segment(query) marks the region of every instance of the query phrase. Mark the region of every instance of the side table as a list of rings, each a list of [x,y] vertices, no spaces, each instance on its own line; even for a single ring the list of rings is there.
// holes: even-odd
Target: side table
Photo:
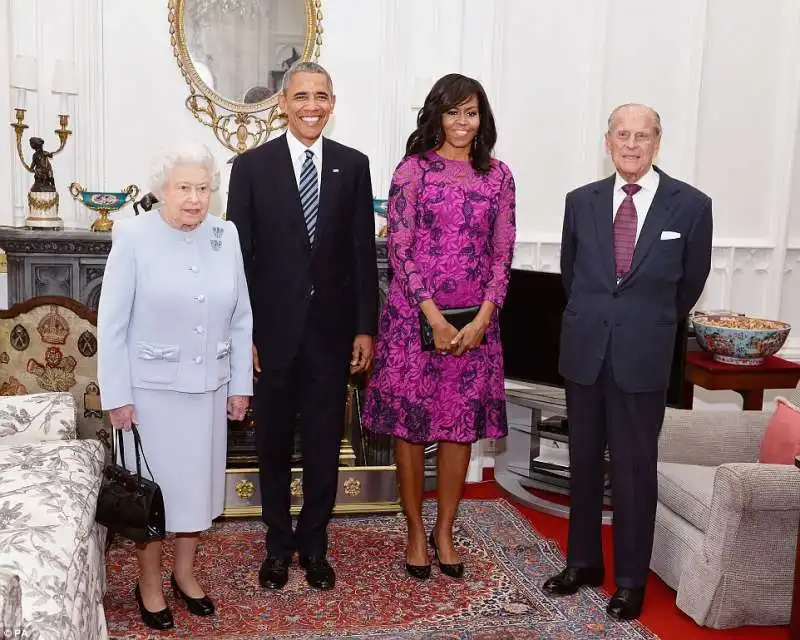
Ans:
[[[568,477],[561,476],[558,482],[541,469],[550,465],[543,462],[538,468],[531,459],[538,451],[540,438],[553,439],[568,447],[568,437],[564,435],[547,434],[540,430],[540,421],[544,418],[566,415],[566,410],[564,390],[544,385],[531,384],[520,388],[507,385],[506,395],[509,417],[509,430],[507,438],[499,441],[495,455],[494,472],[496,482],[507,494],[511,500],[544,513],[567,519],[569,514],[568,500],[550,499],[546,494],[569,496]],[[603,524],[611,524],[613,515],[610,509],[605,508],[601,515]],[[545,495],[538,495],[533,491],[540,491]]]
[[[799,531],[795,563],[794,586],[790,625],[790,640],[800,640],[800,533]],[[795,466],[800,468],[800,456],[795,457]]]
[[[763,394],[765,389],[786,389],[795,388],[800,380],[800,364],[774,356],[767,357],[760,366],[746,366],[726,364],[715,361],[710,353],[703,351],[687,353],[684,377],[684,399],[683,408],[689,409],[693,408],[694,385],[710,390],[733,390],[743,396],[743,410],[761,410],[763,406]]]

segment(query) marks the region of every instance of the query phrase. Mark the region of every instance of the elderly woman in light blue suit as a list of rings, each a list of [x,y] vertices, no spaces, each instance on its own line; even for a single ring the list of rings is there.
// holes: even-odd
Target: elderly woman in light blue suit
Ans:
[[[113,427],[127,431],[136,423],[153,476],[163,491],[167,531],[176,533],[174,566],[171,581],[174,593],[196,615],[213,615],[214,606],[194,577],[194,558],[199,536],[223,510],[226,457],[227,419],[242,420],[252,394],[252,315],[237,231],[233,224],[208,215],[210,197],[220,181],[214,157],[204,145],[191,144],[164,155],[155,163],[152,188],[162,205],[158,210],[115,222],[99,305],[99,379],[103,409],[108,410]],[[134,594],[144,623],[158,630],[175,626],[162,590],[161,542],[151,542],[137,547],[140,575]],[[131,433],[125,433],[126,463],[133,467]]]

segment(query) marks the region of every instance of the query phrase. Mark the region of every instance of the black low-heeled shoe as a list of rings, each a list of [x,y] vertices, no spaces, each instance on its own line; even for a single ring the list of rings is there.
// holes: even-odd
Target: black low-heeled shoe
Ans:
[[[139,585],[137,581],[134,593],[137,604],[139,608],[142,621],[146,626],[156,630],[166,630],[174,628],[174,622],[172,614],[168,607],[156,612],[152,612],[146,609],[143,602]]]
[[[199,598],[194,598],[190,597],[183,592],[176,581],[174,574],[171,575],[171,584],[176,598],[182,599],[185,603],[190,613],[197,616],[209,616],[215,614],[215,608],[213,602],[205,595]]]
[[[437,562],[442,573],[453,578],[462,578],[464,573],[464,564],[460,562],[461,563],[452,564],[442,563],[439,557],[438,549],[434,533],[432,531],[429,537],[429,542],[434,552],[434,555]]]
[[[418,580],[425,580],[431,577],[431,564],[423,565],[414,565],[407,562],[406,561],[405,566],[406,571],[409,576]]]

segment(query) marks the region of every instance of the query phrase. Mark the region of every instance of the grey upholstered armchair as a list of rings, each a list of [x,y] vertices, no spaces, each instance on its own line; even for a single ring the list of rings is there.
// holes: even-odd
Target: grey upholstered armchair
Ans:
[[[701,626],[727,628],[748,625],[780,625],[789,623],[793,586],[795,549],[800,518],[800,470],[791,465],[757,464],[763,434],[772,412],[668,410],[659,443],[659,496],[651,569],[677,592],[676,605]]]

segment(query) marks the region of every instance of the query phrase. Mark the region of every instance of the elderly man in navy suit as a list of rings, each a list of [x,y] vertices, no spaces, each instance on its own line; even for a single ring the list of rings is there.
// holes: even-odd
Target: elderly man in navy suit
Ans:
[[[570,443],[571,505],[566,569],[543,584],[549,595],[570,595],[583,585],[600,586],[604,576],[601,542],[601,520],[605,447],[609,446],[614,519],[615,592],[606,611],[616,619],[632,619],[640,616],[652,547],[657,494],[656,465],[659,433],[662,425],[677,326],[686,319],[703,290],[710,268],[712,241],[712,205],[709,197],[686,183],[678,181],[651,164],[662,140],[660,117],[652,108],[630,103],[614,109],[609,119],[605,142],[617,173],[567,194],[562,239],[561,270],[568,301],[563,317],[559,370],[565,378]]]

